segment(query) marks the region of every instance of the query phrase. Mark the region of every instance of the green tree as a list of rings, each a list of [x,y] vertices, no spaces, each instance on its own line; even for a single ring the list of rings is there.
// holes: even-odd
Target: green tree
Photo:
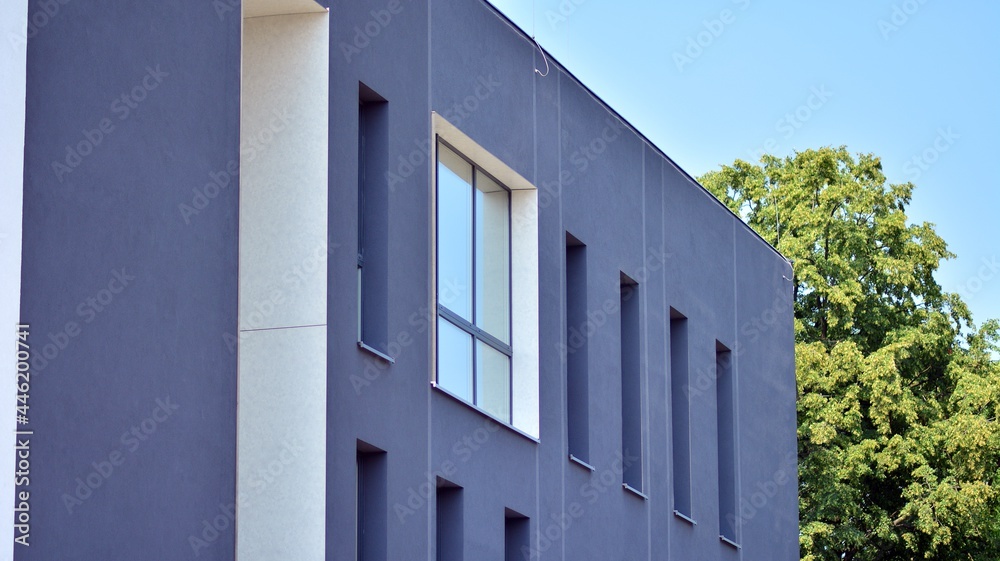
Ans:
[[[1000,374],[997,356],[1000,326],[995,320],[976,330],[968,308],[956,294],[945,294],[933,276],[942,260],[953,257],[931,224],[910,224],[905,213],[915,186],[887,183],[879,158],[867,153],[854,157],[844,148],[827,147],[780,158],[765,155],[758,165],[740,160],[702,177],[700,182],[793,262],[798,394],[801,556],[805,560],[1000,560]]]

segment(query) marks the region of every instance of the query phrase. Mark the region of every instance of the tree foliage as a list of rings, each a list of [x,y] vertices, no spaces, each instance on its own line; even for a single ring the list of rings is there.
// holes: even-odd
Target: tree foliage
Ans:
[[[800,547],[803,560],[1000,560],[1000,367],[994,356],[1000,351],[1000,323],[993,321],[976,330],[969,311],[958,295],[944,293],[933,276],[942,260],[953,257],[931,223],[910,224],[905,213],[914,189],[913,184],[888,184],[878,158],[870,154],[851,155],[844,147],[799,152],[787,158],[764,156],[758,165],[740,160],[704,176],[700,182],[794,263],[800,498]]]

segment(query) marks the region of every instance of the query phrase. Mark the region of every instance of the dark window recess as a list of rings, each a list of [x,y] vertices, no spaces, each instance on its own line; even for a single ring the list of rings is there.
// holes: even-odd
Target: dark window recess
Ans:
[[[359,441],[357,452],[357,522],[357,534],[356,557],[357,561],[387,561],[387,486],[386,453]]]
[[[387,101],[362,83],[359,88],[358,191],[358,290],[359,303],[358,340],[363,346],[383,354],[387,354],[388,312],[388,184],[387,180],[388,160],[388,106]]]
[[[670,345],[671,411],[674,507],[675,511],[688,517],[692,515],[691,500],[690,453],[689,374],[687,318],[672,308],[670,308]]]
[[[505,538],[505,550],[504,561],[522,561],[531,557],[530,546],[530,519],[509,509],[505,509],[505,518],[504,522]]]
[[[462,488],[439,478],[437,482],[436,499],[436,561],[462,561],[463,557],[464,529],[464,520]]]
[[[642,406],[640,362],[640,296],[638,284],[621,272],[620,295],[620,305],[621,403],[623,476],[623,482],[633,489],[641,491],[643,482],[642,425]]]
[[[735,543],[737,539],[736,517],[737,503],[735,410],[734,385],[734,371],[732,365],[732,354],[729,349],[717,341],[716,346],[716,382],[718,445],[718,459],[720,535]]]
[[[567,377],[567,402],[568,448],[571,455],[585,462],[589,462],[589,391],[587,309],[587,263],[586,246],[567,232],[566,239],[566,323],[567,327],[565,356]]]

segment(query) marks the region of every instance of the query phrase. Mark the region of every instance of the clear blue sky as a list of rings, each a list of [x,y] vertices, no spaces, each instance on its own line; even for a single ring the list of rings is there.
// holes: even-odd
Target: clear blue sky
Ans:
[[[960,292],[971,307],[977,323],[1000,316],[1000,186],[996,164],[1000,159],[1000,32],[1000,3],[983,0],[948,2],[939,0],[808,2],[765,2],[758,0],[715,0],[700,2],[617,0],[492,0],[496,6],[541,43],[557,59],[695,177],[737,158],[748,159],[771,142],[769,151],[780,156],[808,148],[845,145],[852,153],[871,152],[880,156],[890,183],[915,182],[916,189],[908,217],[915,222],[932,221],[958,258],[945,263],[937,277],[946,291]]]

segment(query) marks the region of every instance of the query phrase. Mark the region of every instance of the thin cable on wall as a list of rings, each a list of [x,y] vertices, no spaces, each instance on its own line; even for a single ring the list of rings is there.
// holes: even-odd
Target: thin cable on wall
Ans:
[[[774,248],[777,250],[780,243],[780,238],[781,226],[778,201],[775,195],[771,184],[768,181],[767,188],[768,192],[772,197],[772,201],[775,210],[776,230],[776,239]],[[793,261],[781,255],[782,258],[790,268],[790,273],[793,278],[790,278],[782,274],[782,278],[790,282],[793,282],[794,274],[794,266]]]
[[[544,75],[535,65],[534,70],[539,76],[544,77],[548,75],[550,70],[547,56],[537,40],[536,35],[536,25],[537,13],[535,0],[532,0],[532,35],[531,37],[536,47],[542,55],[545,62],[546,67]]]
[[[794,278],[794,261],[790,259],[786,258],[782,256],[782,258],[790,268],[790,273]],[[793,278],[790,278],[782,274],[782,278],[790,282],[793,282]]]
[[[540,45],[533,35],[532,39],[539,51],[542,55],[545,62],[545,71],[543,74],[536,66],[533,71],[542,77],[546,77],[549,73],[550,69],[548,60],[545,52]]]

